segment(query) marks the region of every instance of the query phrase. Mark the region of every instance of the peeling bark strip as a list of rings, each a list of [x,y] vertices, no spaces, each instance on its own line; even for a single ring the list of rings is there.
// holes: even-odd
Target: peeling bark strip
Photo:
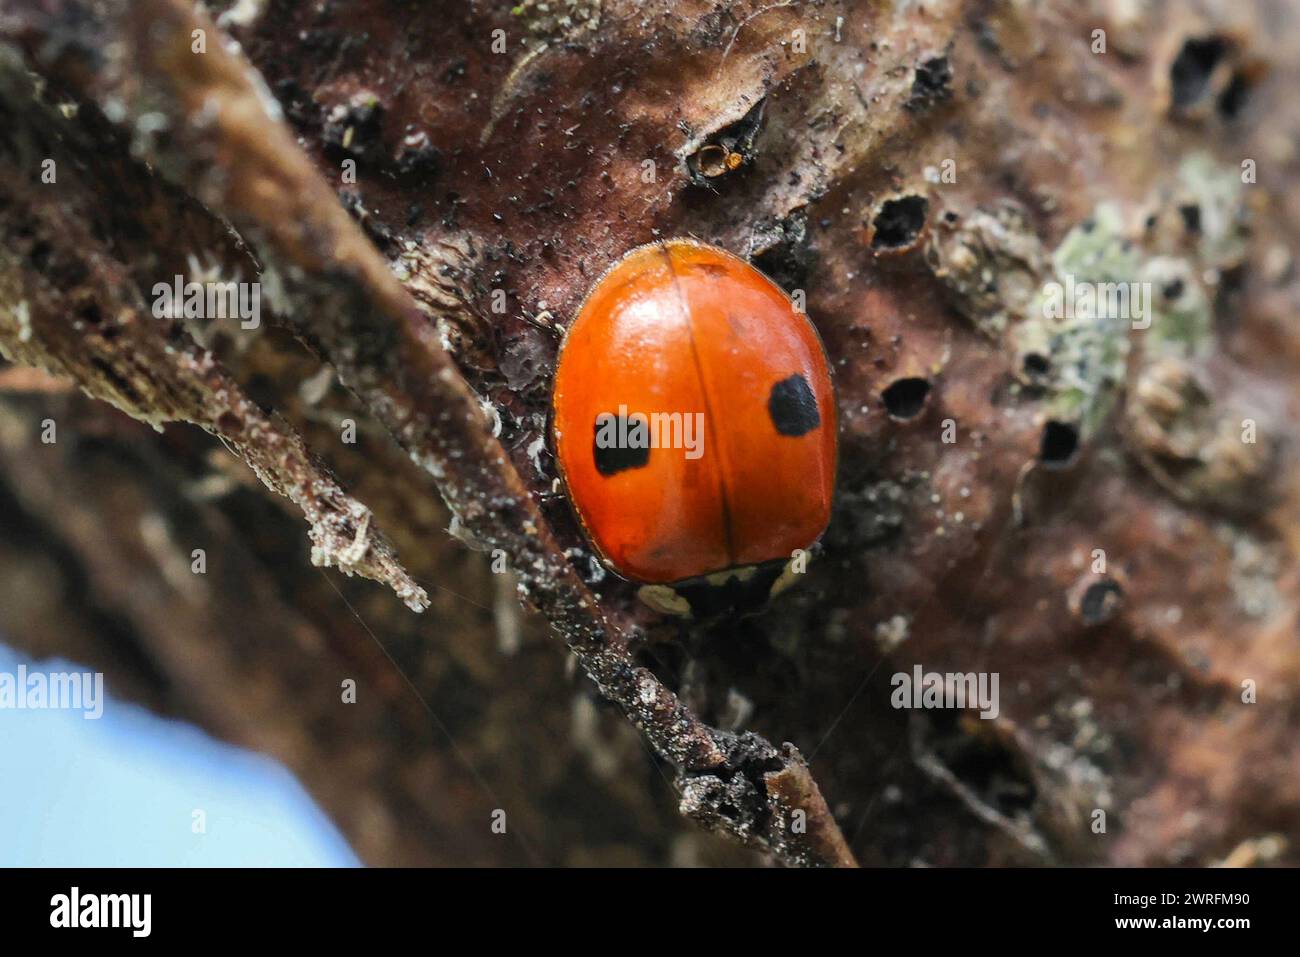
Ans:
[[[278,416],[264,414],[209,352],[197,346],[177,321],[152,317],[124,264],[116,260],[76,213],[96,198],[76,177],[73,156],[56,155],[63,169],[62,204],[41,204],[31,199],[44,187],[36,181],[41,159],[33,145],[35,138],[49,143],[59,139],[56,129],[22,129],[11,123],[7,150],[16,152],[7,177],[15,192],[0,196],[0,300],[10,305],[0,310],[0,353],[8,359],[74,379],[85,392],[158,429],[169,420],[196,424],[227,441],[266,486],[296,504],[309,522],[313,564],[330,566],[386,584],[413,610],[424,611],[429,598],[402,568],[381,530],[372,525],[370,509],[349,496],[323,465],[309,454],[300,436]],[[0,101],[29,122],[46,115],[38,105],[16,109],[15,86],[22,81],[11,72],[0,72]],[[39,260],[46,274],[32,267]],[[64,280],[56,285],[48,275]]]
[[[439,337],[279,120],[279,110],[241,55],[229,49],[212,24],[179,0],[84,3],[46,3],[38,10],[17,2],[0,5],[0,36],[20,45],[39,74],[73,88],[127,131],[135,153],[230,222],[262,259],[262,281],[274,306],[323,357],[415,460],[433,475],[450,508],[474,538],[512,554],[524,594],[548,618],[604,695],[619,705],[658,752],[682,773],[683,809],[708,826],[769,850],[780,862],[797,865],[849,865],[853,859],[795,749],[779,752],[752,734],[743,750],[698,720],[648,669],[636,667],[623,641],[563,554],[531,495],[486,423],[478,398],[440,344]],[[717,814],[689,799],[701,774],[723,781],[738,814]],[[44,320],[32,332],[55,343],[16,353],[19,357],[62,356],[74,347]],[[130,377],[115,390],[103,387],[104,377],[74,363],[66,371],[119,400],[129,399]],[[137,324],[140,356],[161,356],[167,347],[154,327]],[[227,388],[202,362],[192,373],[210,389]],[[248,441],[283,435],[260,421]],[[196,29],[206,35],[206,53],[191,53]],[[114,277],[105,277],[97,294],[110,295]],[[797,812],[805,819],[803,828],[786,828]],[[242,405],[240,419],[246,429],[252,410]],[[146,411],[148,397],[136,396],[132,405]],[[752,767],[761,752],[761,775]]]
[[[73,301],[30,271],[22,269],[8,252],[20,246],[18,222],[38,226],[42,235],[83,239],[82,249],[93,248],[93,240],[79,233],[76,223],[64,223],[65,232],[48,231],[41,211],[29,209],[16,213],[0,210],[0,295],[22,304],[22,317],[11,311],[0,312],[0,351],[7,359],[73,378],[84,391],[161,430],[162,422],[177,421],[196,424],[226,440],[266,486],[299,506],[309,523],[313,565],[332,566],[386,584],[415,612],[428,607],[426,592],[406,574],[380,530],[372,525],[370,510],[347,494],[327,469],[310,455],[298,434],[277,416],[263,414],[213,358],[175,327],[161,334],[150,328],[151,320],[137,305],[119,301],[120,278],[112,278],[116,265],[105,259],[84,262],[88,278],[79,291],[88,292],[97,304],[111,306],[99,330],[89,330],[66,319],[75,313]]]

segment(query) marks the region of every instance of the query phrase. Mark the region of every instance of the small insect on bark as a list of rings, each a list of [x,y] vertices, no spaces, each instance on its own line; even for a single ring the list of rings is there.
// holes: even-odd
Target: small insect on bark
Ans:
[[[561,473],[579,521],[602,561],[618,575],[641,584],[640,598],[660,612],[697,618],[750,610],[793,582],[830,519],[837,455],[836,412],[829,362],[814,326],[779,287],[750,264],[724,250],[676,238],[635,248],[606,271],[589,293],[561,346],[553,394],[553,437]]]

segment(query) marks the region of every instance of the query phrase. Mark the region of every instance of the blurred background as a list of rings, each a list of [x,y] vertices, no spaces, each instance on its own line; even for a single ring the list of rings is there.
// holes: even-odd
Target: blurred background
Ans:
[[[10,783],[0,791],[0,867],[354,866],[359,863],[337,830],[288,771],[273,760],[216,741],[187,723],[159,718],[141,707],[111,698],[104,703],[103,717],[89,722],[76,710],[7,711],[3,717],[3,745],[0,749],[0,779]],[[78,671],[76,664],[59,661],[33,662],[0,645],[0,672],[18,673],[18,665],[48,673]]]

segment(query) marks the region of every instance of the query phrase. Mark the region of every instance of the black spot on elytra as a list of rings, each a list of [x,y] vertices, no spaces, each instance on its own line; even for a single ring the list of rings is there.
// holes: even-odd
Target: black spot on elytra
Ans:
[[[607,413],[597,418],[593,440],[593,459],[598,472],[603,476],[608,477],[626,470],[644,467],[648,462],[650,450],[649,445],[601,445],[601,422],[606,416],[613,417]],[[618,436],[629,436],[630,428],[629,417],[619,416],[618,421]]]
[[[768,408],[770,417],[779,434],[789,436],[803,436],[819,426],[820,419],[814,394],[802,375],[795,374],[774,384],[769,397]]]

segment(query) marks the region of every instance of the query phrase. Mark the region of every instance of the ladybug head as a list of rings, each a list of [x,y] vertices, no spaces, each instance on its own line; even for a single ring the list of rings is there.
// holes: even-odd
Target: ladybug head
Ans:
[[[726,617],[741,616],[758,612],[773,597],[786,589],[796,581],[795,560],[778,559],[758,564],[728,569],[668,584],[647,584],[639,587],[638,596],[642,602],[660,613],[698,621]]]

